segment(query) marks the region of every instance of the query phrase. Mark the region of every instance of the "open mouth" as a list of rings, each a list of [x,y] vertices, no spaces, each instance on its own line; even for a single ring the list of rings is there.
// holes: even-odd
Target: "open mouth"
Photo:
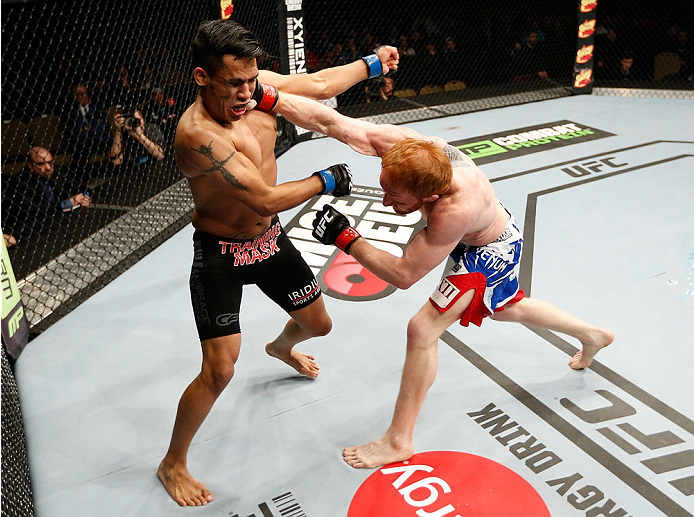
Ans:
[[[231,110],[234,115],[239,117],[244,115],[246,113],[247,109],[247,103],[243,103],[245,104],[238,105],[231,107]]]

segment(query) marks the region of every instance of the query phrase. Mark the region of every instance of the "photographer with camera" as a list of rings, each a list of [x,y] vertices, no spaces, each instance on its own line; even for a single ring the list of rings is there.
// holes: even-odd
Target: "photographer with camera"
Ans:
[[[140,160],[136,159],[138,164],[146,161],[149,155],[160,161],[164,159],[165,155],[163,147],[165,139],[163,134],[156,124],[148,124],[147,132],[145,132],[145,123],[144,118],[138,109],[133,111],[115,114],[113,123],[114,131],[113,141],[110,153],[110,157],[111,163],[115,166],[120,166],[123,162],[125,153],[123,133],[123,129],[144,148],[147,154],[139,154]],[[139,153],[135,152],[136,158]]]

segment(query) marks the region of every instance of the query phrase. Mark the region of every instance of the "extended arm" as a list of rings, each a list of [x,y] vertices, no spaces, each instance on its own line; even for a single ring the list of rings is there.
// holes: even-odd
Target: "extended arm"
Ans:
[[[418,232],[409,244],[400,258],[372,245],[359,234],[358,229],[350,226],[346,217],[329,205],[324,205],[323,209],[317,212],[313,225],[313,236],[324,244],[332,244],[355,257],[366,268],[381,279],[401,289],[407,289],[427,274],[443,261],[459,242],[465,228],[460,228],[461,220],[451,221],[447,218],[438,217],[430,218],[428,226]]]
[[[282,94],[289,93],[300,95],[316,99],[327,99],[343,92],[352,86],[372,76],[368,65],[364,60],[360,59],[345,65],[328,68],[311,74],[303,74],[283,75],[265,70],[259,72],[259,82],[276,86]],[[397,69],[399,56],[396,48],[389,46],[379,48],[377,55],[381,62],[382,72],[384,76],[388,71]]]
[[[414,130],[402,126],[388,125],[379,125],[342,115],[335,110],[316,101],[302,97],[284,93],[280,95],[278,103],[274,110],[296,125],[315,132],[321,133],[336,139],[348,145],[361,154],[376,156],[382,156],[397,142],[406,138],[426,139]]]
[[[401,258],[373,246],[364,237],[356,240],[350,250],[350,254],[360,263],[379,278],[400,289],[408,289],[442,262],[456,246],[459,238],[457,234],[452,238],[436,233],[426,227],[417,233],[407,247]]]

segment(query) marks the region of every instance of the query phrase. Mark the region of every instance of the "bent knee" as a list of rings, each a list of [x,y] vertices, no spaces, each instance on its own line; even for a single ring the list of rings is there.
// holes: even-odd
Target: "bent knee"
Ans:
[[[235,372],[235,367],[233,363],[228,364],[220,364],[207,368],[203,367],[203,371],[201,375],[201,379],[211,392],[219,394],[224,390],[231,380]]]
[[[428,330],[423,317],[418,314],[411,318],[407,327],[407,344],[408,348],[424,348],[436,343],[436,339],[432,336]]]
[[[319,337],[329,334],[333,327],[333,322],[327,312],[319,317],[303,323],[301,326],[302,330],[312,337]]]
[[[326,314],[317,321],[313,322],[307,330],[313,337],[318,337],[327,335],[332,329],[333,324],[331,318]]]

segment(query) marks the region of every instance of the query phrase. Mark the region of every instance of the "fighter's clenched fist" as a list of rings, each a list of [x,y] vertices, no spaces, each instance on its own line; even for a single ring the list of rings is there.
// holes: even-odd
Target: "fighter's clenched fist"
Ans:
[[[350,169],[346,164],[342,163],[317,172],[312,175],[318,175],[324,183],[324,189],[323,194],[329,194],[337,197],[350,195],[352,188],[352,177]]]
[[[342,214],[331,206],[326,204],[323,208],[317,212],[313,224],[314,229],[312,233],[314,237],[322,243],[330,245],[333,244],[343,251],[349,254],[349,249],[356,240],[362,236],[350,225],[348,219]]]

